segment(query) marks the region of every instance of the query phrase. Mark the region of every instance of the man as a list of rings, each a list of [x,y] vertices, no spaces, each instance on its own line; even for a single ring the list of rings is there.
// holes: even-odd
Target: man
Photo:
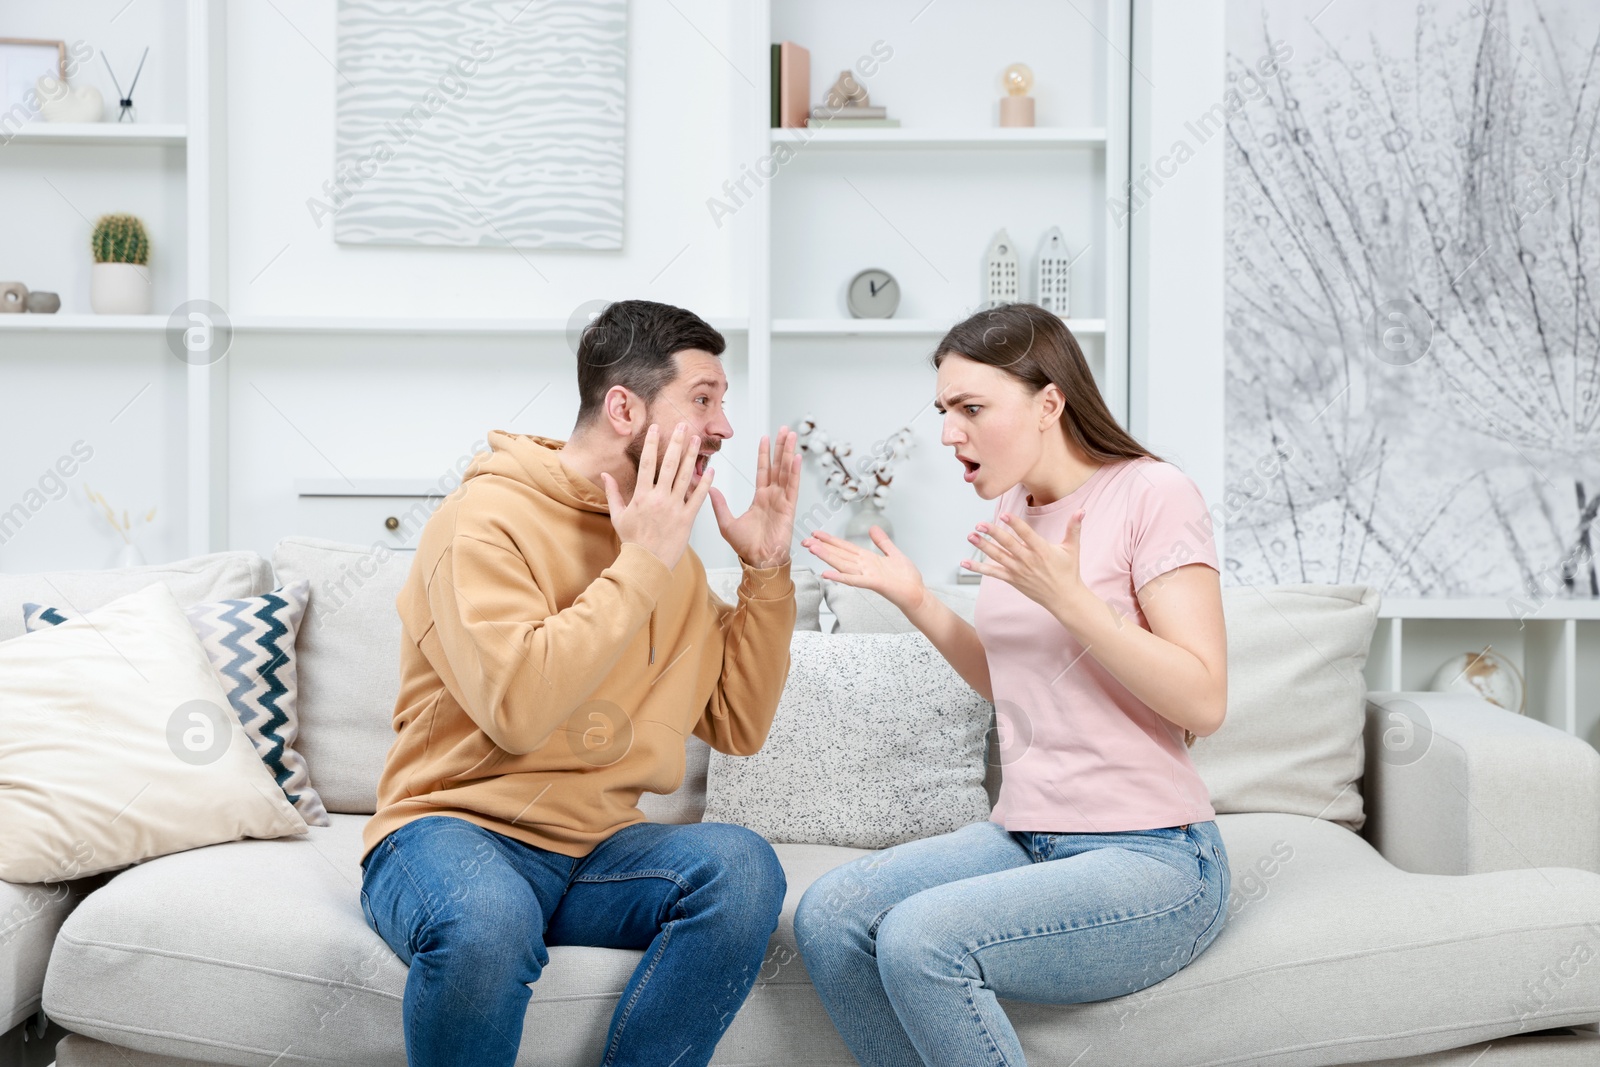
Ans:
[[[412,1066],[513,1064],[531,994],[555,943],[645,950],[611,1017],[602,1064],[704,1065],[753,984],[784,898],[785,878],[769,843],[750,830],[727,824],[652,825],[636,807],[640,791],[671,793],[684,777],[684,739],[691,731],[721,752],[749,756],[764,743],[786,680],[796,610],[788,557],[801,466],[793,431],[761,439],[752,507],[735,518],[706,465],[733,432],[724,414],[723,337],[688,310],[638,300],[611,303],[582,335],[578,355],[580,411],[569,441],[496,431],[425,527],[397,607],[403,624],[401,682],[376,814],[364,827],[362,906],[367,921],[410,968],[403,1004],[407,1057]],[[735,608],[715,598],[687,538],[708,491],[720,532],[739,555],[743,571]]]

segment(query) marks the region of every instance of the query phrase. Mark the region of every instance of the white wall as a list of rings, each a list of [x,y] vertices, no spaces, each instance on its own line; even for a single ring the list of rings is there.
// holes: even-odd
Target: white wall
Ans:
[[[746,84],[723,57],[733,52],[730,5],[716,0],[635,0],[629,14],[625,236],[621,252],[556,252],[335,245],[330,220],[318,228],[305,204],[333,177],[336,72],[335,5],[324,0],[276,0],[271,4],[236,2],[228,6],[229,230],[230,313],[288,315],[567,316],[578,304],[598,298],[642,297],[689,307],[705,317],[744,313],[743,287],[735,279],[730,228],[717,229],[703,203],[732,172],[730,101]]]
[[[1126,200],[1133,239],[1130,350],[1130,431],[1155,453],[1179,466],[1193,479],[1216,514],[1223,495],[1225,472],[1223,338],[1223,215],[1225,130],[1201,126],[1201,119],[1223,98],[1225,58],[1224,5],[1219,1],[1138,0],[1134,10],[1133,145],[1130,175],[1138,187],[1137,200]],[[1225,531],[1219,523],[1214,532],[1220,560]]]

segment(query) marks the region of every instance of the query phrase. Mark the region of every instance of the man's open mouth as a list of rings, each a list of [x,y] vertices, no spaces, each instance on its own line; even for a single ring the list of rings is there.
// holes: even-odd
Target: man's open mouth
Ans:
[[[703,476],[709,464],[712,453],[701,452],[696,459],[694,471],[696,476]]]

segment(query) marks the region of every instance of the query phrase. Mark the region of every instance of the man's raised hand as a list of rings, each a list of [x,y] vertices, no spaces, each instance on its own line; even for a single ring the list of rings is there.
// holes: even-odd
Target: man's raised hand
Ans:
[[[758,448],[756,488],[749,510],[735,518],[719,489],[709,491],[720,532],[742,560],[756,567],[770,567],[788,563],[800,481],[801,457],[796,448],[797,434],[781,426],[776,442],[763,435]]]

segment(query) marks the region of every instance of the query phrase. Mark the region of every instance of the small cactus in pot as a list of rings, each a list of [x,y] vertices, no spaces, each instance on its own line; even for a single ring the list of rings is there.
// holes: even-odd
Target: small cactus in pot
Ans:
[[[143,223],[138,217],[127,214],[109,214],[100,217],[95,224],[91,241],[96,263],[119,263],[147,265],[149,256],[149,241]]]
[[[127,214],[108,214],[99,218],[92,229],[91,246],[95,262],[91,274],[91,307],[99,314],[145,314],[149,312],[151,301],[151,282],[148,268],[150,244],[143,222],[137,217]]]

